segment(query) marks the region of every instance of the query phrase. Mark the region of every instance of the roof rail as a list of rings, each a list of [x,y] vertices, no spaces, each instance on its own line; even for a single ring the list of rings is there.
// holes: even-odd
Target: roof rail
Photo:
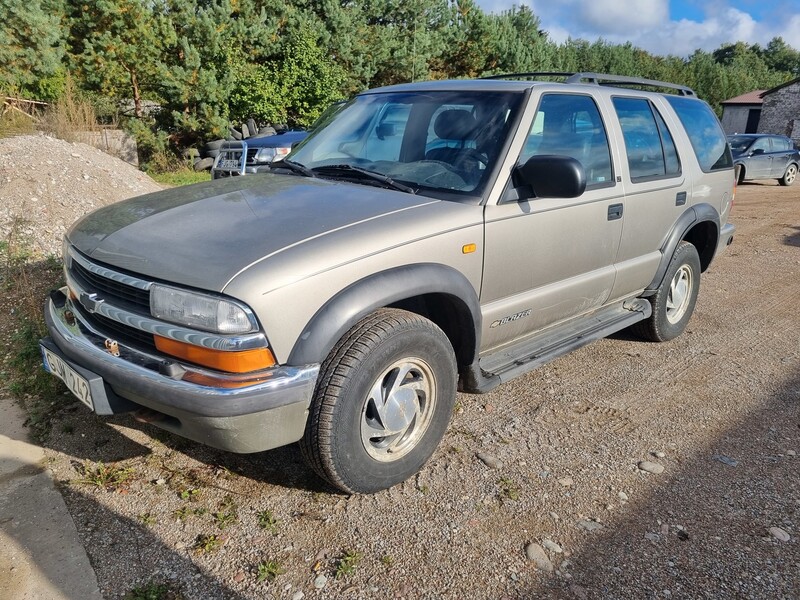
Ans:
[[[558,76],[565,77],[564,82],[569,84],[586,83],[598,85],[612,85],[625,84],[646,87],[656,87],[669,89],[677,91],[678,95],[696,97],[696,93],[689,87],[672,83],[636,77],[614,75],[589,72],[529,72],[525,73],[517,73],[496,75],[484,77],[481,79],[510,79],[533,78],[551,76]]]

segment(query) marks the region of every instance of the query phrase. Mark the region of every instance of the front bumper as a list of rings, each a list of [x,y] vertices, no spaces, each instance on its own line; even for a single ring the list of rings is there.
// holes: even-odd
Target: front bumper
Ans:
[[[154,425],[182,436],[220,449],[241,453],[258,452],[295,442],[302,437],[320,365],[296,367],[276,367],[265,372],[257,382],[243,385],[220,374],[211,377],[197,369],[178,369],[173,377],[163,373],[163,357],[153,356],[131,347],[119,345],[119,356],[112,355],[105,347],[106,337],[90,328],[76,316],[78,311],[73,311],[63,289],[50,295],[45,305],[45,319],[50,335],[40,343],[54,353],[88,381],[95,410],[98,414],[113,414],[148,408],[160,414]],[[208,385],[187,380],[191,377],[205,376]]]

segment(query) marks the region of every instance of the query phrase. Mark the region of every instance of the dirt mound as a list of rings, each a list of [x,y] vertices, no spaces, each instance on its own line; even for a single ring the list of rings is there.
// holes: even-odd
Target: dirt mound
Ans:
[[[160,190],[161,186],[136,168],[93,147],[80,143],[73,143],[39,134],[0,139],[0,240],[23,239],[32,252],[43,257],[59,253],[63,235],[75,220],[94,209],[131,197]]]

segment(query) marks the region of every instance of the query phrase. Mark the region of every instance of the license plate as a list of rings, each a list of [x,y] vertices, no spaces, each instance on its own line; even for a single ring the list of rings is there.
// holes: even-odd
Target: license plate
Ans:
[[[240,170],[241,166],[241,161],[233,159],[224,159],[220,160],[217,166],[218,169],[227,170]]]
[[[46,370],[63,381],[69,390],[82,402],[87,405],[90,409],[94,410],[88,381],[71,367],[57,355],[41,345],[44,365]]]

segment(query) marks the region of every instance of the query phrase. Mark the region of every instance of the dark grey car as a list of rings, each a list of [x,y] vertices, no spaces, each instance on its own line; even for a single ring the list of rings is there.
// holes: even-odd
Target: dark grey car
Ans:
[[[800,165],[800,153],[790,138],[778,135],[756,134],[737,134],[728,136],[738,176],[738,183],[745,181],[761,179],[777,179],[781,185],[788,186],[792,185],[797,177],[798,169]]]

